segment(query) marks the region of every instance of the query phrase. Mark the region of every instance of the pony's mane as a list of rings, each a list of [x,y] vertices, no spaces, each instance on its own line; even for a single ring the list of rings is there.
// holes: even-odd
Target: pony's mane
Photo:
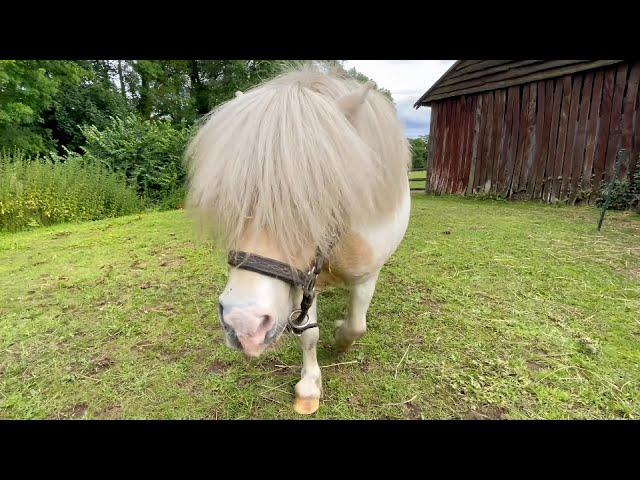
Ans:
[[[373,216],[387,214],[396,208],[407,188],[407,170],[410,157],[409,146],[392,104],[376,90],[370,91],[356,112],[349,114],[339,107],[339,99],[364,87],[356,81],[321,72],[314,66],[308,65],[273,79],[232,99],[209,114],[186,150],[189,172],[188,208],[214,233],[222,237],[228,248],[236,248],[243,233],[250,223],[269,236],[290,259],[306,248],[317,246],[325,252],[333,234],[339,235],[355,224],[364,222]]]

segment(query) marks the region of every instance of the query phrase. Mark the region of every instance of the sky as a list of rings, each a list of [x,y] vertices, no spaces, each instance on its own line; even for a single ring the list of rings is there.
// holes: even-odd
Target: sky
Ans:
[[[395,102],[398,115],[404,126],[407,137],[412,138],[428,134],[430,125],[430,108],[422,106],[417,110],[413,108],[413,104],[438,80],[456,60],[346,60],[343,65],[348,69],[353,67],[374,81],[380,87],[390,91]]]

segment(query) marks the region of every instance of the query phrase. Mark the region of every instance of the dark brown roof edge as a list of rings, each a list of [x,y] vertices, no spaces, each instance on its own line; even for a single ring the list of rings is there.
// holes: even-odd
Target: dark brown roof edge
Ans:
[[[415,102],[414,107],[416,110],[421,106],[423,101],[434,89],[438,87],[440,82],[464,60],[457,60],[427,91]]]
[[[460,96],[505,88],[512,86],[538,81],[542,79],[554,78],[565,75],[612,65],[618,63],[625,61],[623,60],[601,60],[599,61],[587,62],[562,68],[556,68],[549,71],[544,71],[511,79],[511,80],[499,82],[494,82],[457,91],[446,93],[432,95],[432,92],[439,87],[441,83],[445,80],[451,69],[450,69],[413,105],[416,109],[422,106],[429,106],[432,102]]]

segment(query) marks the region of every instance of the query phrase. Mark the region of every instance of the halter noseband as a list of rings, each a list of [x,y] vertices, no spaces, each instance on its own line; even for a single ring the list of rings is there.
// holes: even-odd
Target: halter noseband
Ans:
[[[308,311],[312,304],[315,297],[315,282],[325,263],[325,258],[318,249],[314,262],[307,273],[281,262],[254,254],[235,250],[229,252],[228,261],[229,265],[272,277],[285,282],[295,287],[301,287],[303,295],[300,308],[292,311],[288,319],[287,329],[297,335],[310,328],[318,328],[317,323],[308,323]],[[297,314],[296,319],[292,318]]]

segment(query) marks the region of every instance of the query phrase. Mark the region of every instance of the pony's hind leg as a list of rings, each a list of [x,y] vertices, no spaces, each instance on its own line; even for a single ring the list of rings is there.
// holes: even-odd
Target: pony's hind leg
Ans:
[[[345,320],[339,323],[339,326],[335,334],[335,339],[339,350],[344,351],[348,349],[353,343],[364,335],[366,331],[366,314],[374,293],[379,273],[379,270],[363,281],[353,285],[351,289],[350,306]]]
[[[307,415],[316,412],[319,407],[319,403],[322,389],[321,384],[321,371],[317,361],[316,347],[319,336],[319,328],[311,328],[304,331],[299,337],[303,355],[303,365],[301,375],[301,380],[295,385],[295,397],[294,410],[298,413]],[[310,323],[317,323],[317,311],[316,296],[308,312]]]

